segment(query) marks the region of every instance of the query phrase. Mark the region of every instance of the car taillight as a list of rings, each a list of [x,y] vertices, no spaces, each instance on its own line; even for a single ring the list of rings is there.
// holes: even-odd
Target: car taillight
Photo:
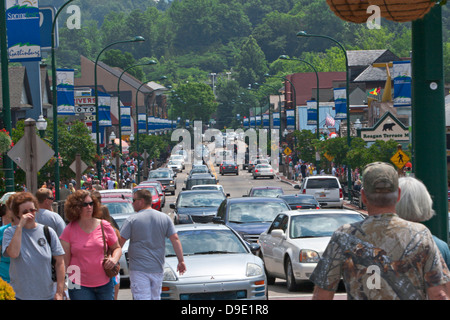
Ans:
[[[270,169],[270,172],[273,172],[273,169]]]
[[[320,209],[320,207],[316,206],[316,209]]]
[[[303,207],[301,206],[296,206],[297,209],[301,209]]]
[[[259,170],[255,169],[255,173],[259,172],[257,171]]]
[[[239,167],[235,166],[235,170],[236,169]]]
[[[301,193],[306,194],[306,189],[303,189],[303,192]]]
[[[342,198],[343,198],[343,191],[341,187],[339,190],[339,197]]]

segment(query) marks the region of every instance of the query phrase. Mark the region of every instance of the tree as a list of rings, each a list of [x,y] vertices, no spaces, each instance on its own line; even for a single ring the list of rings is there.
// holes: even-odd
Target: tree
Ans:
[[[253,36],[249,36],[243,44],[241,48],[240,53],[235,57],[236,61],[236,67],[238,75],[236,78],[239,83],[241,87],[245,87],[249,84],[252,84],[256,82],[262,82],[264,74],[266,74],[268,70],[267,64],[265,58],[264,53],[258,45],[256,41]]]
[[[312,131],[304,129],[300,131],[296,130],[294,133],[297,141],[296,149],[298,153],[298,157],[304,161],[311,162],[315,162],[316,149],[315,146],[317,142],[316,136]]]
[[[180,116],[182,120],[188,119],[192,122],[194,120],[200,120],[204,123],[208,123],[211,116],[216,110],[217,106],[214,95],[210,86],[204,83],[188,82],[189,83],[182,84],[177,87],[175,91],[176,95],[172,95],[170,99],[171,107],[170,113],[172,118],[175,119]]]

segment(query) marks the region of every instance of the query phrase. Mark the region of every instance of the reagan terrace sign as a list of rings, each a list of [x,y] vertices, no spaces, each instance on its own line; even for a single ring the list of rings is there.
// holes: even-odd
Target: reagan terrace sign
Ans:
[[[358,136],[367,142],[374,142],[377,140],[390,141],[388,140],[392,139],[396,141],[401,142],[409,141],[410,137],[410,133],[407,127],[406,127],[395,117],[389,112],[386,112],[380,120],[371,128],[365,128],[358,130]]]

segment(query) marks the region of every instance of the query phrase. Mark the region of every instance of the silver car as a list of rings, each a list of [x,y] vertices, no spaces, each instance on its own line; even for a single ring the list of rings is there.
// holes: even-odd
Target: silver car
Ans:
[[[262,177],[269,177],[270,179],[274,179],[275,175],[273,168],[268,164],[257,164],[253,170],[253,179],[254,179]]]
[[[182,275],[176,273],[178,261],[169,239],[166,244],[166,255],[161,297],[162,300],[230,300],[239,299],[258,300],[267,298],[267,286],[263,263],[261,259],[253,254],[260,247],[253,243],[251,249],[240,236],[226,226],[213,224],[191,224],[189,225],[176,225],[177,230],[183,249],[184,259],[188,270]]]
[[[356,211],[343,209],[319,209],[314,211],[304,210],[296,210],[280,212],[274,220],[269,228],[260,235],[259,242],[261,246],[260,255],[264,259],[265,269],[268,280],[268,284],[273,284],[276,278],[286,279],[287,288],[290,292],[296,290],[297,282],[304,280],[308,280],[327,246],[333,232],[342,225],[357,222],[363,220],[364,216]]]
[[[129,240],[127,240],[124,244],[122,248],[122,255],[120,259],[119,258],[120,268],[120,279],[124,279],[128,280],[129,279],[128,258],[128,252]],[[114,215],[112,218],[115,220],[113,221],[117,224],[115,226],[120,230],[124,222],[129,216],[128,214],[123,214],[125,215]]]

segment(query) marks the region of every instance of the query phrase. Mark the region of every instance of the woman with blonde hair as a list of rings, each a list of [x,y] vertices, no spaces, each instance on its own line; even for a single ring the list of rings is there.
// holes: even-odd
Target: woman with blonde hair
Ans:
[[[103,267],[104,251],[103,235],[108,248],[112,253],[110,257],[105,261],[104,266],[107,269],[111,269],[118,263],[122,253],[116,233],[109,222],[98,218],[100,215],[100,205],[96,197],[91,197],[90,191],[84,190],[78,190],[68,197],[65,203],[65,216],[69,223],[60,238],[63,247],[66,253],[65,258],[66,265],[69,269],[69,280],[73,283],[69,283],[69,295],[72,300],[114,300],[114,285],[113,280],[107,276]]]

